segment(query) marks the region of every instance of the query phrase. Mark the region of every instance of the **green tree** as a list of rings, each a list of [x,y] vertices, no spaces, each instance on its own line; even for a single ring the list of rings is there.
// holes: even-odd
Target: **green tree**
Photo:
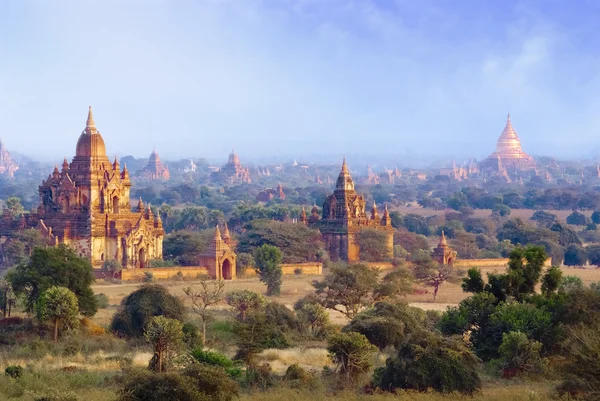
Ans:
[[[568,266],[582,266],[586,264],[587,260],[586,250],[582,247],[574,244],[570,244],[567,248],[564,255],[564,264]]]
[[[206,339],[206,323],[213,319],[213,315],[209,308],[214,305],[218,304],[223,299],[223,295],[225,284],[222,280],[210,280],[203,278],[200,282],[200,287],[197,291],[191,287],[184,288],[183,291],[191,302],[192,306],[192,310],[195,314],[199,315],[202,321],[202,345],[205,345]]]
[[[3,318],[10,317],[11,315],[12,309],[16,304],[16,300],[14,292],[11,285],[8,281],[4,279],[0,279],[0,309],[2,313]]]
[[[237,254],[236,267],[236,272],[238,277],[243,277],[246,273],[246,268],[254,268],[256,263],[252,254],[242,252]]]
[[[16,217],[17,217],[24,213],[24,207],[22,206],[20,198],[16,197],[10,197],[6,200],[6,204],[5,206],[6,208],[9,212],[11,216]]]
[[[511,215],[511,208],[503,204],[497,204],[492,210],[492,214],[497,215],[501,217],[505,217]]]
[[[338,333],[329,338],[327,349],[333,362],[337,364],[339,372],[346,375],[347,379],[358,375],[367,371],[371,366],[371,356],[378,349],[372,345],[364,335],[354,332],[347,333]]]
[[[461,285],[463,292],[478,293],[483,292],[485,284],[483,279],[481,273],[480,269],[473,267],[467,271],[467,277],[463,278]]]
[[[553,266],[547,270],[545,274],[542,278],[542,283],[541,290],[543,295],[547,297],[556,292],[560,285],[563,280],[562,271],[559,266]]]
[[[540,246],[528,246],[525,248],[517,248],[510,253],[507,272],[507,294],[511,295],[519,300],[525,295],[531,294],[535,293],[535,287],[540,279],[543,268],[547,258],[547,255],[544,248]]]
[[[373,262],[390,261],[393,256],[390,252],[388,240],[388,234],[380,230],[372,229],[364,229],[359,231],[356,239],[360,250],[360,260]]]
[[[396,389],[414,389],[420,391],[427,391],[431,389],[439,392],[448,393],[458,392],[466,394],[472,394],[481,388],[481,381],[478,375],[478,367],[479,361],[467,347],[461,339],[449,338],[429,334],[416,337],[405,343],[398,349],[397,355],[387,359],[385,367],[377,369],[374,376],[374,384],[383,390],[392,391]]]
[[[534,221],[540,226],[548,228],[552,226],[556,221],[557,217],[556,215],[542,210],[538,210],[537,212],[536,210],[530,219]]]
[[[179,231],[168,234],[164,239],[163,246],[163,254],[165,259],[172,260],[176,260],[179,265],[184,266],[192,266],[197,265],[201,254],[208,247],[214,236],[214,230],[209,229],[198,232],[184,231]]]
[[[581,245],[582,243],[580,239],[577,234],[578,233],[566,225],[561,223],[556,223],[551,226],[550,230],[554,232],[558,233],[559,237],[558,238],[558,243],[562,246],[568,246],[572,244]]]
[[[541,357],[540,353],[542,349],[542,344],[538,341],[529,340],[524,333],[517,331],[502,334],[502,342],[499,348],[500,359],[502,362],[503,377],[510,377],[515,375],[520,372],[530,372],[543,373],[546,369],[547,365],[545,360]]]
[[[152,367],[158,372],[163,372],[170,356],[169,351],[174,352],[181,343],[183,338],[183,325],[179,320],[167,318],[163,316],[154,316],[150,321],[144,332],[144,338],[153,345],[155,355],[157,359],[156,364]]]
[[[53,326],[53,341],[57,343],[59,335],[59,328],[66,330],[76,328],[80,322],[77,320],[78,312],[78,303],[77,298],[74,293],[67,288],[61,287],[53,286],[43,292],[40,297],[37,303],[37,314],[39,319],[43,321],[50,321]]]
[[[335,310],[343,314],[350,319],[362,310],[372,306],[375,301],[374,292],[378,285],[378,272],[362,264],[354,264],[346,266],[333,266],[321,282],[316,281],[312,283],[316,290],[316,294],[319,298],[320,302],[325,308]]]
[[[237,318],[244,323],[248,314],[255,312],[264,307],[267,302],[263,296],[257,293],[247,290],[238,290],[230,292],[226,296],[226,303],[237,311]]]
[[[586,253],[590,264],[596,266],[600,266],[600,245],[590,245],[585,248]]]
[[[597,210],[592,213],[591,218],[592,223],[596,224],[600,224],[600,211]]]
[[[580,277],[574,276],[565,276],[561,281],[559,287],[559,292],[566,293],[570,293],[574,291],[583,289],[584,285]]]
[[[254,253],[254,257],[257,267],[257,271],[260,276],[260,280],[267,285],[267,296],[280,295],[282,277],[282,270],[280,265],[282,260],[282,253],[277,247],[267,244],[265,244],[260,247],[255,249]]]
[[[92,267],[88,260],[80,257],[70,248],[64,245],[58,247],[34,249],[30,261],[20,264],[6,276],[16,294],[25,294],[27,311],[32,312],[39,297],[44,291],[53,286],[66,287],[76,295],[80,312],[86,316],[93,316],[97,311],[97,306],[91,286],[94,280]]]
[[[162,316],[183,321],[185,316],[185,309],[182,301],[178,298],[170,294],[166,288],[160,285],[152,284],[146,284],[141,287],[124,298],[113,318],[110,326],[112,331],[126,337],[142,337],[145,329],[154,316]]]
[[[571,225],[578,225],[583,226],[587,225],[590,221],[590,220],[586,215],[582,213],[577,211],[573,211],[566,219],[567,223]]]
[[[325,338],[326,335],[330,326],[330,320],[329,315],[326,310],[322,305],[314,303],[303,303],[299,308],[295,309],[299,322],[308,332],[312,336],[319,339]]]

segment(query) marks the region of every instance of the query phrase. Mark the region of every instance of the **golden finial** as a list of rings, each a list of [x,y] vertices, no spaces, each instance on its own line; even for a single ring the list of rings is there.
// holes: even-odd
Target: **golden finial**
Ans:
[[[93,107],[89,106],[89,110],[87,119],[86,124],[86,129],[96,129],[95,123],[93,117],[92,108]]]

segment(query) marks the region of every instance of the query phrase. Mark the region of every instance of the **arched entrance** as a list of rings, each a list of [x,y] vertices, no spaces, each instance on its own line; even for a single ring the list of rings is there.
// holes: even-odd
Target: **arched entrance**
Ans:
[[[114,198],[113,196],[113,213],[119,213],[119,198],[115,196]]]
[[[231,280],[232,278],[232,268],[231,263],[229,259],[225,259],[223,262],[222,267],[222,278],[226,280]]]
[[[144,248],[141,248],[139,251],[139,258],[138,256],[139,263],[139,267],[141,268],[145,268],[146,266],[146,257],[145,253],[146,253]]]

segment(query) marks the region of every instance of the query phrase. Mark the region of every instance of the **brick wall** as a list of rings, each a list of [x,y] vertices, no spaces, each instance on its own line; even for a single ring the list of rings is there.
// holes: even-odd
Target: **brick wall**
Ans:
[[[303,275],[322,275],[322,263],[311,262],[311,263],[284,264],[281,265],[283,275],[294,275],[296,269],[301,269]],[[258,276],[254,268],[247,268],[245,272],[245,277],[251,277]]]
[[[145,272],[149,272],[153,274],[153,279],[169,279],[178,275],[180,271],[185,278],[197,278],[201,275],[208,275],[208,270],[204,267],[180,267],[160,268],[128,269],[124,269],[120,272],[122,281],[139,280],[145,278]]]

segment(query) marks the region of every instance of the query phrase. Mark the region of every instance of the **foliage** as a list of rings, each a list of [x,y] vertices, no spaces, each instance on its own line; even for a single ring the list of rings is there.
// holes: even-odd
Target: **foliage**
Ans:
[[[119,308],[113,317],[111,324],[111,330],[125,337],[141,337],[146,327],[154,316],[162,316],[182,321],[185,315],[185,309],[182,301],[178,298],[170,294],[166,288],[160,285],[146,284],[141,287],[124,298]]]
[[[589,263],[597,267],[600,266],[600,245],[590,245],[585,248],[585,251],[587,255]]]
[[[110,275],[110,277],[113,277],[123,269],[123,267],[119,261],[114,259],[109,259],[111,260],[105,260],[102,267],[102,270],[106,273]]]
[[[373,290],[377,288],[378,282],[378,273],[365,265],[359,264],[354,264],[346,266],[333,266],[322,282],[314,281],[313,285],[316,289],[316,293],[319,297],[321,303],[325,308],[335,310],[343,314],[350,319],[362,310],[371,306],[375,301]]]
[[[14,379],[20,378],[22,376],[23,372],[23,367],[19,365],[10,365],[5,368],[5,376],[10,377]]]
[[[169,351],[173,352],[180,344],[183,338],[182,323],[176,319],[172,319],[161,316],[154,316],[150,321],[144,333],[146,340],[152,344],[158,360],[154,368],[158,372],[163,372],[168,362],[169,355]]]
[[[351,321],[343,330],[345,332],[357,332],[362,334],[368,339],[370,343],[382,350],[389,346],[398,347],[410,336],[425,330],[423,326],[425,318],[425,314],[421,311],[411,307],[404,303],[397,303],[377,302],[374,307],[358,314]]]
[[[364,229],[359,231],[356,240],[358,244],[360,252],[360,260],[370,262],[378,262],[390,260],[393,256],[390,252],[387,233],[380,230],[372,229]]]
[[[99,309],[104,309],[108,307],[109,305],[109,297],[102,293],[98,293],[100,294],[95,294],[94,297],[95,299]]]
[[[590,221],[590,220],[587,216],[582,213],[577,211],[573,211],[566,219],[567,223],[571,225],[578,225],[583,226],[587,225]]]
[[[214,230],[207,229],[199,232],[185,231],[176,231],[165,236],[163,243],[163,256],[165,259],[174,260],[181,266],[193,266],[197,265],[201,254],[208,246],[214,236]]]
[[[386,366],[377,370],[374,379],[375,385],[384,390],[393,391],[397,389],[414,389],[420,391],[427,391],[431,389],[445,393],[459,392],[466,394],[471,394],[481,389],[481,381],[478,375],[478,360],[468,349],[460,339],[439,337],[431,334],[414,338],[400,347],[396,355],[386,361]]]
[[[550,230],[558,234],[558,241],[559,245],[564,246],[568,246],[572,244],[579,245],[582,243],[576,232],[568,226],[564,224],[560,223],[556,223],[551,226]]]
[[[413,293],[413,276],[411,271],[405,268],[400,267],[387,273],[382,279],[373,292],[374,301],[380,301],[397,298],[401,296],[405,296]]]
[[[569,293],[573,291],[582,289],[584,285],[580,277],[574,276],[565,276],[560,282],[558,290],[564,293]]]
[[[402,246],[406,251],[410,254],[414,253],[421,249],[425,250],[429,250],[429,244],[427,240],[424,236],[412,233],[407,230],[403,228],[399,228],[394,234],[394,244]]]
[[[10,283],[4,279],[0,279],[0,309],[2,312],[2,318],[5,319],[11,315],[12,308],[16,305],[16,300],[14,292]]]
[[[217,366],[223,368],[228,375],[232,378],[236,379],[241,377],[242,372],[240,368],[234,365],[233,361],[225,355],[218,352],[212,351],[206,351],[200,348],[199,348],[192,351],[191,355],[199,363],[208,365],[213,366]]]
[[[587,260],[586,250],[582,247],[574,244],[570,244],[567,248],[564,255],[564,264],[568,266],[582,266],[586,264]]]
[[[191,381],[196,389],[203,393],[206,399],[213,401],[230,401],[238,397],[239,387],[237,383],[231,379],[224,369],[218,366],[212,366],[205,364],[192,364],[184,368],[183,375]]]
[[[480,269],[473,267],[467,271],[467,277],[463,278],[461,285],[463,292],[478,293],[483,292],[485,283],[483,279],[481,273]]]
[[[244,323],[248,314],[260,310],[266,303],[266,299],[261,295],[248,290],[237,290],[231,292],[226,295],[226,303],[237,311],[237,318]]]
[[[222,280],[208,280],[207,278],[203,278],[200,282],[200,286],[199,290],[195,290],[191,287],[184,288],[183,291],[186,295],[192,304],[192,311],[201,317],[202,323],[202,343],[205,344],[206,336],[206,326],[207,322],[211,321],[213,317],[212,313],[208,308],[222,301],[225,284]]]
[[[600,211],[598,210],[596,210],[592,213],[591,218],[592,223],[596,224],[600,224]]]
[[[280,265],[282,260],[282,252],[275,246],[264,244],[254,250],[254,258],[256,262],[257,272],[260,276],[260,280],[267,285],[267,296],[279,295],[281,290],[282,270]]]
[[[3,244],[4,265],[11,266],[23,263],[27,263],[35,248],[44,248],[48,243],[48,239],[43,236],[39,230],[31,228],[31,229],[20,230],[12,234],[11,238]]]
[[[59,331],[69,330],[77,327],[79,323],[77,319],[78,313],[78,303],[77,298],[74,293],[67,288],[54,286],[44,291],[40,297],[36,305],[38,318],[43,321],[51,321],[54,328],[53,341],[58,342]]]
[[[295,309],[300,325],[307,330],[309,334],[318,339],[323,339],[327,336],[330,326],[330,320],[329,315],[324,307],[317,303],[303,303],[300,307]]]
[[[511,219],[504,223],[503,226],[498,229],[497,238],[500,241],[507,240],[516,245],[524,245],[537,242],[543,240],[549,240],[558,241],[558,233],[557,233],[546,228],[539,228],[527,223],[518,217],[514,219]]]
[[[546,369],[546,361],[540,355],[542,344],[537,341],[529,340],[524,333],[516,331],[512,331],[508,333],[503,333],[502,342],[499,347],[499,351],[502,369],[504,377],[510,377],[515,375],[520,372],[528,372],[543,373]]]
[[[598,333],[600,326],[597,321],[594,325],[580,325],[569,329],[567,338],[564,344],[568,357],[568,363],[565,367],[566,377],[575,380],[584,393],[584,399],[598,399],[600,396],[600,337]]]
[[[28,311],[32,312],[39,297],[44,291],[53,286],[66,287],[76,295],[80,312],[86,316],[93,316],[98,310],[91,286],[94,280],[92,268],[89,261],[76,255],[74,251],[65,245],[61,245],[57,247],[34,249],[31,257],[28,263],[20,264],[6,276],[16,294],[24,294],[26,298],[26,307]]]
[[[200,346],[203,346],[204,342],[204,336],[199,332],[198,328],[195,324],[190,322],[185,322],[182,327],[183,337],[183,341],[189,349],[194,349]]]
[[[237,254],[236,267],[236,272],[238,277],[243,277],[245,274],[247,268],[255,268],[255,261],[253,255],[248,253],[241,252]]]
[[[323,249],[323,245],[319,231],[303,224],[293,224],[277,221],[260,219],[249,222],[245,227],[245,232],[240,236],[237,248],[238,252],[255,254],[255,250],[265,245],[269,245],[285,250],[282,261],[285,263],[294,263],[318,260],[319,251]]]
[[[547,255],[543,247],[530,245],[525,248],[519,247],[512,251],[509,257],[507,276],[507,293],[520,301],[524,295],[535,293],[535,287],[539,281],[543,267],[547,258]]]
[[[530,219],[536,222],[540,226],[548,228],[554,224],[557,218],[558,217],[554,214],[542,210],[538,210],[536,211],[535,211]]]
[[[547,270],[545,274],[542,278],[542,282],[541,291],[544,296],[548,297],[557,291],[560,285],[563,280],[562,271],[559,266],[552,266]]]
[[[371,356],[376,351],[376,347],[370,343],[364,335],[356,332],[350,332],[348,333],[339,333],[335,334],[329,338],[327,349],[333,362],[337,364],[339,372],[346,375],[347,379],[365,372],[371,367]]]
[[[276,348],[280,349],[290,347],[290,342],[285,327],[278,326],[277,324],[270,320],[268,316],[261,310],[250,313],[246,316],[245,320],[236,320],[234,328],[234,332],[236,336],[236,343],[238,350],[234,359],[242,360],[249,365],[253,365],[256,354],[265,349],[272,348]]]

